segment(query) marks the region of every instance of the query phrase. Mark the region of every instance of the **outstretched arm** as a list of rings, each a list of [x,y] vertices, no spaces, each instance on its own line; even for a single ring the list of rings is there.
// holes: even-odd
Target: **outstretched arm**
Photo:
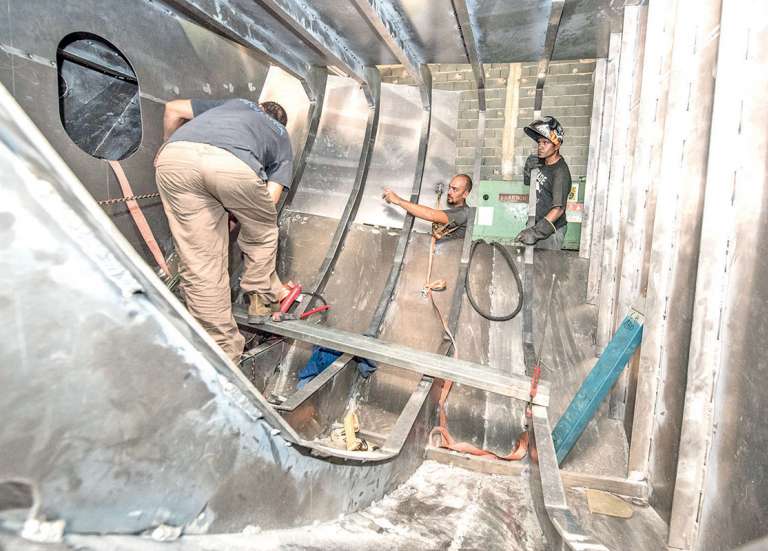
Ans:
[[[407,212],[417,218],[428,221],[443,224],[448,224],[449,220],[447,215],[444,211],[431,208],[426,206],[413,203],[400,197],[394,192],[387,188],[384,192],[382,196],[387,203],[396,205],[402,208]]]
[[[186,99],[180,100],[173,100],[166,103],[164,112],[163,123],[163,138],[166,142],[176,129],[177,129],[186,122],[194,117],[191,100]]]

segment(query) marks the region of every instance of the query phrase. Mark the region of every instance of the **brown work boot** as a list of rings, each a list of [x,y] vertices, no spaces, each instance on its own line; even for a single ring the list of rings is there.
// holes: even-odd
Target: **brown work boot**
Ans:
[[[249,293],[250,303],[248,309],[248,319],[249,323],[262,323],[273,313],[279,310],[279,305],[277,302],[267,303],[256,293]]]

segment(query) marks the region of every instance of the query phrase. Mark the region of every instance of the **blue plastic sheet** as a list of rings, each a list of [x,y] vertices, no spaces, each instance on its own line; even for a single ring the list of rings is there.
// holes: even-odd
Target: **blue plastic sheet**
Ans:
[[[298,373],[299,381],[297,387],[301,388],[308,382],[318,375],[342,355],[342,353],[331,349],[315,346],[307,363],[302,370]],[[352,360],[356,362],[359,373],[366,378],[377,369],[374,362],[363,358],[356,357]]]

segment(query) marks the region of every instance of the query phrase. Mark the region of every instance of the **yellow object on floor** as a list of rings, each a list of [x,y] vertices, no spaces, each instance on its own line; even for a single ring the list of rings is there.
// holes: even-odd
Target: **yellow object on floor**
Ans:
[[[344,428],[347,451],[354,451],[360,449],[360,442],[356,437],[356,433],[359,429],[359,424],[357,416],[354,412],[350,412],[344,419]]]
[[[615,517],[628,519],[632,517],[634,511],[631,505],[619,497],[609,493],[597,490],[589,489],[586,492],[587,499],[590,512]]]

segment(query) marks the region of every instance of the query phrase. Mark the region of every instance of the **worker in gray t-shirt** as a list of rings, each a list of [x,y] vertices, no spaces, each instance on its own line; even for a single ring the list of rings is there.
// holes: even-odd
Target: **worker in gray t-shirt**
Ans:
[[[285,292],[275,270],[278,235],[276,205],[284,188],[290,186],[292,173],[292,153],[285,110],[275,102],[255,103],[245,99],[224,100],[174,100],[166,104],[164,116],[164,137],[167,141],[155,160],[157,184],[180,261],[179,274],[187,308],[235,363],[239,360],[245,344],[233,317],[230,296],[228,264],[229,216],[233,217],[241,224],[237,242],[243,254],[244,267],[240,286],[250,298],[249,317],[261,318],[270,314]]]
[[[450,208],[442,210],[432,208],[405,200],[390,189],[385,189],[382,196],[386,202],[400,207],[413,216],[420,219],[433,222],[433,232],[437,238],[448,237],[463,238],[465,234],[468,216],[469,207],[466,203],[466,199],[472,188],[472,179],[467,174],[458,174],[452,178],[448,186],[447,201]]]
[[[527,135],[537,143],[537,154],[527,160],[524,169],[524,184],[535,184],[536,201],[535,224],[521,231],[516,239],[525,245],[543,249],[561,250],[567,229],[566,210],[567,201],[571,186],[571,175],[567,164],[560,154],[560,148],[564,139],[564,129],[555,117],[547,116],[528,125],[524,130]]]

